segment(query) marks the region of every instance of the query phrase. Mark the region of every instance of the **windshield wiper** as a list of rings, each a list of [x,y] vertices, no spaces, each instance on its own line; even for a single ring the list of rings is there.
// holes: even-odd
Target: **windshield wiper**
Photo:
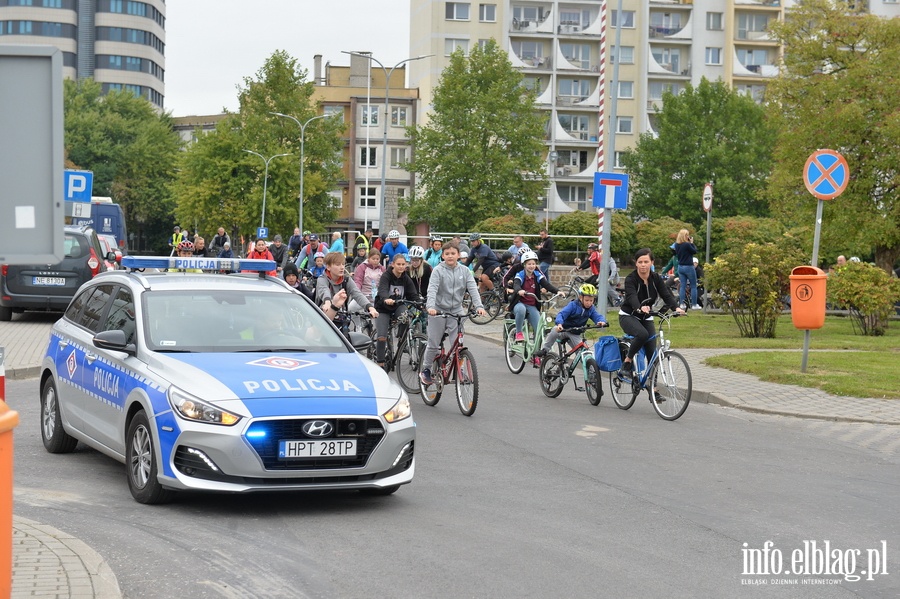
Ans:
[[[235,353],[248,353],[271,352],[287,352],[304,353],[308,351],[305,349],[292,347],[282,348],[269,348],[265,347],[263,348],[246,349],[236,350]]]
[[[157,349],[156,352],[159,353],[197,353],[193,350],[181,349]]]

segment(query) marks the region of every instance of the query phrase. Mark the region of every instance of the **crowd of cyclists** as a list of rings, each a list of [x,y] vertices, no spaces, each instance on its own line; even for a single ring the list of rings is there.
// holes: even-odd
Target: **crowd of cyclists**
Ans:
[[[329,246],[315,234],[297,229],[286,244],[278,234],[271,244],[260,238],[248,246],[246,257],[273,261],[277,267],[267,274],[278,276],[312,301],[343,330],[354,315],[365,314],[374,322],[375,361],[384,368],[386,341],[396,323],[401,322],[409,305],[427,312],[427,338],[420,376],[423,385],[432,384],[430,366],[445,337],[453,338],[461,319],[443,317],[485,313],[480,294],[501,285],[507,317],[515,321],[515,343],[524,343],[524,324],[527,319],[531,331],[537,330],[539,317],[538,300],[543,292],[562,294],[540,267],[548,264],[517,235],[508,249],[497,253],[475,232],[466,241],[456,238],[447,242],[439,235],[431,235],[427,248],[417,245],[408,247],[400,241],[400,233],[394,229],[374,240],[371,229],[356,239],[352,249],[353,259],[346,258],[341,239],[340,251],[329,251]],[[683,311],[663,278],[651,271],[652,253],[644,248],[635,255],[636,270],[626,278],[624,298],[610,295],[610,302],[619,307],[619,320],[624,331],[635,338],[622,369],[628,372],[634,355],[643,346],[652,354],[653,320],[647,317],[650,304],[661,298],[670,309]],[[536,367],[561,334],[573,344],[579,341],[568,330],[586,326],[589,321],[598,326],[607,326],[606,319],[595,307],[601,260],[598,244],[589,244],[586,260],[576,260],[576,268],[591,269],[591,277],[576,287],[576,296],[556,314],[554,326],[533,358]],[[230,240],[222,228],[208,248],[202,238],[186,239],[177,230],[170,244],[179,257],[235,257]],[[613,295],[619,278],[615,262],[610,259],[609,278]]]

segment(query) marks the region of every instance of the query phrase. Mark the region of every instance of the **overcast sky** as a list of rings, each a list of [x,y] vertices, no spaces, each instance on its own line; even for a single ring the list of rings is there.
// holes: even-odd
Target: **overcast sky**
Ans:
[[[323,55],[323,64],[348,65],[350,57],[340,51],[368,51],[389,68],[409,56],[409,0],[220,0],[169,0],[166,4],[166,36],[165,109],[175,116],[215,114],[225,109],[237,111],[237,86],[242,85],[245,77],[253,77],[275,50],[284,50],[313,75],[313,55]]]

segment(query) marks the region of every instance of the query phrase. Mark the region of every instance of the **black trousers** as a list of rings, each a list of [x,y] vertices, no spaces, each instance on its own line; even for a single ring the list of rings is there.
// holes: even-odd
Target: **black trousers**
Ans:
[[[628,315],[619,315],[619,322],[621,327],[624,332],[634,337],[631,343],[627,358],[633,359],[638,352],[644,346],[646,359],[648,363],[652,356],[656,346],[655,337],[656,332],[655,325],[653,320],[642,320],[634,316]]]

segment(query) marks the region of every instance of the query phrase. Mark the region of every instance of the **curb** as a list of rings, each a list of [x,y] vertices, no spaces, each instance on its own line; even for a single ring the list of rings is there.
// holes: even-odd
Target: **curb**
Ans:
[[[61,584],[67,587],[69,597],[92,597],[102,599],[121,599],[122,595],[116,576],[102,556],[77,538],[47,525],[13,515],[14,542],[13,597],[26,596],[39,596],[39,588],[45,588],[49,578],[58,578]]]
[[[40,375],[41,367],[37,366],[29,366],[31,367],[15,368],[7,368],[5,376],[7,379],[14,380],[22,380],[32,378],[36,378]]]

